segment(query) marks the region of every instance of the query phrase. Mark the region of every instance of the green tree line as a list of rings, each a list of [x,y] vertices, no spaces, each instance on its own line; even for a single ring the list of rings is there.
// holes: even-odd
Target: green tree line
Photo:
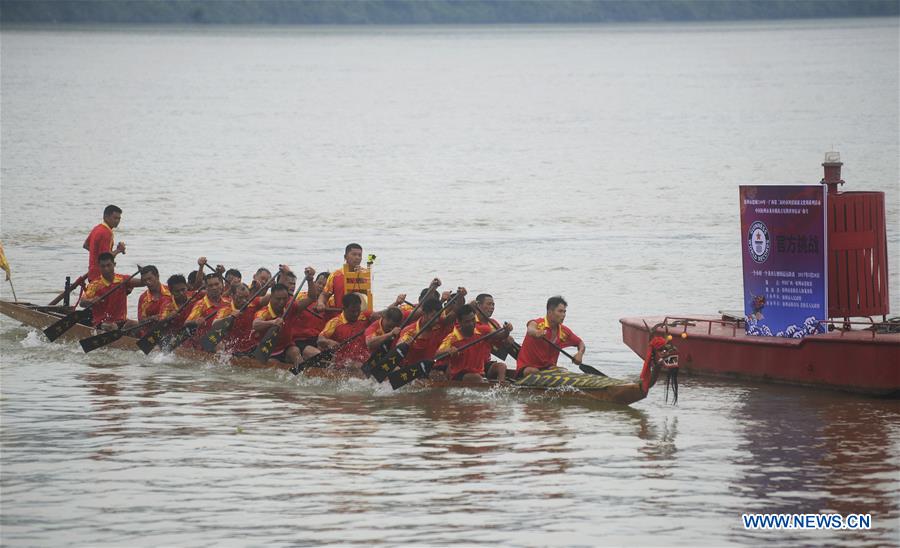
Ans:
[[[285,24],[492,24],[521,23],[599,23],[655,21],[710,21],[768,19],[889,16],[900,16],[900,1],[896,0],[0,0],[0,22],[7,24]]]

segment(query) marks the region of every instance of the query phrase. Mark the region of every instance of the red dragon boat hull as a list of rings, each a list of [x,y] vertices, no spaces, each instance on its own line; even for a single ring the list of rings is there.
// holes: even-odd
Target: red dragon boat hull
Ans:
[[[645,398],[645,394],[638,383],[570,372],[560,369],[530,376],[520,381],[504,383],[506,387],[519,391],[551,393],[554,398],[614,403],[628,405]],[[62,307],[45,307],[19,302],[0,301],[0,313],[31,327],[44,329],[62,317]],[[486,390],[496,386],[496,382],[471,382],[428,380],[419,380],[409,386],[432,389],[464,388]],[[290,370],[290,365],[274,359],[262,364],[251,357],[230,357],[227,362],[234,367],[253,369],[273,369]],[[344,380],[354,376],[349,370],[325,368],[310,368],[303,371],[302,376],[338,380]],[[183,347],[175,350],[174,354],[181,358],[194,361],[216,361],[216,356],[202,351]],[[61,336],[60,340],[76,341],[95,335],[94,330],[88,326],[77,324]],[[140,352],[135,338],[124,336],[106,347]]]

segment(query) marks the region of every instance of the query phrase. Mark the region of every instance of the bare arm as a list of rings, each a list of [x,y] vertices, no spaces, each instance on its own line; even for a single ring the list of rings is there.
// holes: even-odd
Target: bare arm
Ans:
[[[318,345],[323,346],[327,348],[333,348],[339,345],[339,343],[329,338],[322,334],[320,334],[317,339]]]
[[[452,307],[443,314],[440,322],[445,325],[455,322],[459,311],[465,304],[465,297],[468,291],[463,287],[458,287],[457,293],[458,297]]]
[[[252,325],[252,329],[255,331],[265,332],[270,328],[274,326],[281,326],[283,323],[283,318],[278,317],[271,320],[265,320],[257,318],[253,321]]]
[[[396,327],[383,335],[369,338],[366,341],[367,346],[370,351],[374,351],[375,350],[384,343],[388,341],[392,338],[399,335],[400,331],[400,327]]]

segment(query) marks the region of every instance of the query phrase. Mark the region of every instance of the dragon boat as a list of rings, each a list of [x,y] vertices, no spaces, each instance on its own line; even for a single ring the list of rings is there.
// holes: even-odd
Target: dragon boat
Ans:
[[[510,389],[532,392],[553,392],[554,396],[569,399],[579,399],[629,405],[645,398],[662,373],[666,374],[666,400],[671,387],[674,397],[673,401],[677,401],[678,352],[669,337],[661,337],[654,331],[647,345],[647,353],[639,380],[635,382],[598,375],[575,373],[562,368],[547,370],[502,384]],[[0,301],[0,313],[33,328],[44,330],[74,309],[63,306],[44,306],[21,302]],[[419,379],[409,386],[420,389],[442,389],[455,388],[490,389],[500,384],[496,382],[470,382],[428,379]],[[271,369],[290,370],[290,365],[277,360],[261,363],[251,357],[230,356],[227,361],[231,366],[250,369]],[[354,376],[349,369],[317,368],[305,368],[301,375],[308,377],[341,380]],[[195,349],[181,347],[174,350],[173,354],[183,359],[195,361],[212,361],[221,356],[208,353]],[[59,338],[75,342],[97,334],[91,326],[76,324]],[[106,346],[112,348],[139,352],[136,338],[123,336]],[[515,371],[508,371],[510,379]]]

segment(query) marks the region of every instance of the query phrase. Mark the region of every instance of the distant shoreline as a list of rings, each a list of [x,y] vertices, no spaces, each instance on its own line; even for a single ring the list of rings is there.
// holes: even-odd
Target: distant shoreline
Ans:
[[[895,0],[378,0],[0,0],[0,23],[5,27],[31,25],[134,25],[147,26],[186,25],[209,26],[250,25],[265,26],[344,26],[553,25],[676,22],[691,23],[885,17],[900,17],[900,2]]]
[[[0,25],[0,31],[7,32],[33,31],[38,32],[116,32],[139,31],[167,33],[194,32],[222,33],[252,31],[279,33],[294,31],[348,33],[369,31],[379,33],[393,31],[397,33],[459,30],[471,32],[515,32],[566,31],[614,29],[623,30],[630,28],[639,29],[644,27],[681,28],[710,26],[731,27],[737,29],[759,25],[793,25],[837,24],[842,21],[851,26],[855,21],[863,25],[867,22],[885,25],[893,18],[887,17],[830,17],[826,18],[732,20],[702,21],[647,21],[596,23],[561,23],[543,24],[539,23],[477,24],[349,24],[279,25],[252,23],[228,24],[152,23],[67,23],[63,24],[45,23],[9,23]],[[900,28],[900,17],[896,25]]]

